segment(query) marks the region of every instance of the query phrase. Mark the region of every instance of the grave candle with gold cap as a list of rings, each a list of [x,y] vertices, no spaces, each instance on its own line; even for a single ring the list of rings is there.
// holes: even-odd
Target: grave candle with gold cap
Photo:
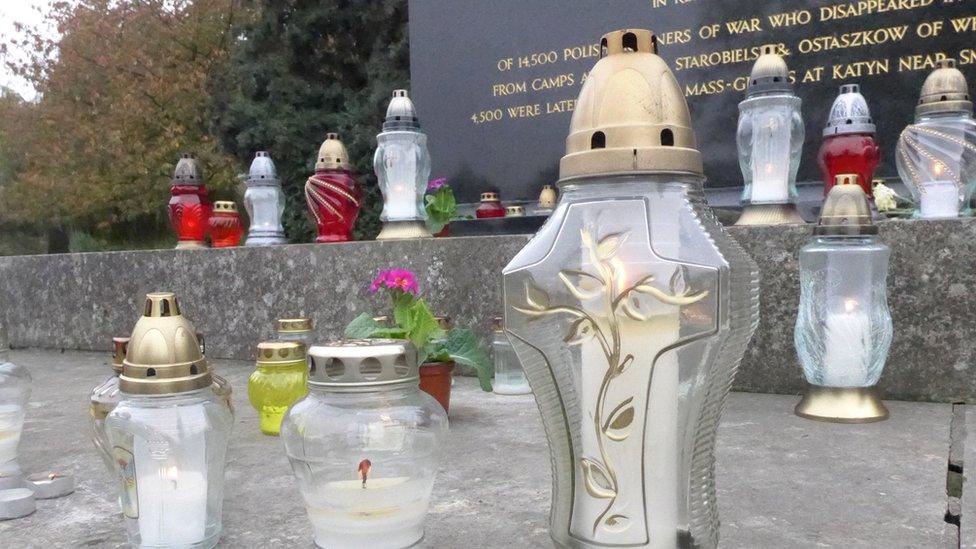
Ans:
[[[801,296],[795,330],[795,345],[809,388],[795,410],[799,416],[826,421],[855,423],[884,420],[889,415],[873,387],[881,377],[892,339],[892,322],[888,307],[886,282],[891,249],[877,239],[878,228],[873,223],[869,203],[856,174],[841,174],[829,194],[813,237],[801,250],[799,256]]]
[[[801,100],[793,93],[788,67],[774,45],[765,45],[751,72],[746,97],[739,105],[739,119],[737,133],[739,160],[745,183],[742,196],[743,212],[737,225],[761,225],[805,222],[797,213],[795,203],[797,194],[795,182],[805,136],[805,130],[801,110]]]
[[[553,487],[550,535],[560,547],[715,548],[719,540],[714,475],[714,446],[719,417],[737,367],[758,321],[758,269],[704,204],[702,164],[683,91],[657,50],[657,38],[648,30],[620,30],[603,36],[601,56],[581,89],[561,166],[561,201],[550,220],[504,269],[505,325],[542,413],[551,452]]]
[[[407,341],[365,340],[337,342],[311,348],[309,354],[308,395],[291,407],[281,427],[281,435],[311,521],[316,546],[332,549],[388,549],[411,547],[422,539],[425,519],[438,464],[440,447],[448,427],[447,413],[433,398],[419,389],[416,349]]]
[[[307,393],[306,383],[307,357],[305,344],[297,341],[274,341],[258,343],[256,354],[256,369],[248,379],[248,393],[251,404],[259,414],[261,432],[267,435],[278,436],[281,423],[288,408]]]
[[[498,192],[486,192],[481,194],[481,200],[479,205],[476,209],[476,218],[480,219],[505,217],[506,213],[506,209],[501,203]]]
[[[285,341],[295,341],[302,342],[308,347],[312,346],[313,333],[313,323],[311,319],[306,317],[290,318],[278,319],[276,329],[278,339]]]
[[[214,547],[220,538],[225,458],[228,438],[233,421],[229,408],[215,395],[209,366],[202,354],[192,325],[182,314],[173,293],[155,293],[147,295],[144,313],[133,329],[120,380],[121,400],[105,421],[121,483],[121,503],[131,544],[140,547]]]
[[[314,174],[306,181],[305,194],[309,211],[316,224],[318,233],[316,242],[322,243],[351,241],[352,231],[361,206],[362,194],[361,188],[352,171],[347,150],[337,134],[329,133],[320,148]]]
[[[171,183],[171,198],[169,202],[169,218],[178,238],[177,249],[200,248],[206,247],[205,239],[208,231],[208,222],[211,212],[211,205],[203,178],[202,171],[195,157],[191,154],[183,154],[177,164]]]
[[[916,216],[923,218],[950,218],[969,213],[970,200],[976,187],[976,121],[973,117],[973,106],[966,79],[952,58],[938,62],[938,67],[925,80],[916,110],[914,123],[905,128],[899,139],[896,158],[899,175],[911,192],[918,206]]]
[[[112,476],[116,474],[115,458],[105,428],[105,420],[110,412],[114,410],[121,398],[119,390],[119,376],[122,372],[127,348],[129,341],[129,337],[114,337],[113,342],[113,350],[112,363],[113,375],[91,390],[90,399],[90,416],[93,442]]]
[[[27,407],[31,392],[31,376],[25,367],[11,363],[9,359],[9,351],[6,328],[0,324],[0,490],[24,488],[24,477],[17,458],[20,439],[22,434]]]
[[[216,248],[235,247],[239,245],[244,233],[242,221],[236,204],[231,201],[216,201],[213,205],[213,210],[209,222],[209,226],[212,246]]]
[[[377,137],[378,146],[374,158],[374,168],[384,200],[384,206],[380,217],[384,227],[376,240],[432,237],[426,226],[427,215],[424,199],[431,168],[431,160],[427,145],[427,136],[421,131],[416,111],[405,90],[395,90],[388,108],[382,131]]]

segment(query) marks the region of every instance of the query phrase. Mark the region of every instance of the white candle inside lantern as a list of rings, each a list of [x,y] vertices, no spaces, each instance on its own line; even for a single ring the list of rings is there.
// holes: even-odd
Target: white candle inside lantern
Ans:
[[[370,477],[365,484],[361,480],[335,481],[324,484],[314,492],[306,496],[308,514],[314,530],[315,541],[318,546],[333,549],[356,549],[367,547],[379,549],[410,547],[423,537],[423,526],[433,482],[433,478],[410,478],[406,477],[374,478]]]
[[[751,203],[786,203],[789,199],[790,165],[790,140],[781,134],[780,127],[789,127],[790,111],[782,106],[768,110],[763,121],[754,129],[753,152],[753,171]]]
[[[205,433],[206,421],[204,406],[199,404],[185,407],[154,409],[151,417],[143,418],[158,435],[148,439],[142,436],[134,437],[134,455],[138,504],[138,522],[141,544],[145,546],[165,545],[169,546],[190,545],[203,541],[206,536],[207,502],[208,490]],[[179,437],[177,443],[166,436]]]
[[[924,218],[950,218],[959,216],[960,202],[960,191],[954,182],[949,180],[937,180],[928,182],[922,183],[922,192],[919,196],[919,217]]]
[[[862,387],[867,381],[867,368],[870,361],[872,348],[870,319],[855,299],[844,299],[843,312],[830,312],[826,318],[824,367],[822,381],[824,386],[833,387]]]
[[[18,444],[21,437],[24,420],[25,411],[23,407],[17,404],[7,404],[5,405],[0,405],[0,469],[7,463],[16,461]]]

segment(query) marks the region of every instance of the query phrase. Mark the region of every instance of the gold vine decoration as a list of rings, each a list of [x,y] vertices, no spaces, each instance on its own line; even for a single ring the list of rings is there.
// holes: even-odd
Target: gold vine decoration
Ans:
[[[581,231],[582,244],[596,272],[577,270],[562,270],[557,276],[569,292],[581,302],[602,298],[603,310],[597,315],[571,305],[553,305],[548,294],[529,280],[525,282],[526,306],[513,308],[533,320],[561,313],[574,318],[563,340],[570,345],[580,345],[594,338],[598,342],[609,366],[599,388],[593,421],[599,452],[599,458],[581,457],[579,463],[587,492],[591,497],[608,501],[592,526],[594,535],[602,525],[609,529],[625,529],[630,517],[619,514],[608,515],[615,504],[619,493],[619,481],[616,470],[607,450],[609,444],[626,440],[635,415],[632,396],[625,399],[606,412],[609,386],[632,365],[635,359],[632,354],[622,355],[621,313],[630,319],[641,322],[650,320],[651,315],[642,311],[639,296],[648,296],[668,305],[684,306],[696,303],[708,296],[708,291],[693,293],[684,285],[685,266],[677,267],[670,280],[670,294],[652,285],[656,278],[652,274],[627,287],[624,263],[616,256],[627,239],[627,232],[610,234],[595,242],[588,230]],[[650,375],[653,380],[653,366]]]

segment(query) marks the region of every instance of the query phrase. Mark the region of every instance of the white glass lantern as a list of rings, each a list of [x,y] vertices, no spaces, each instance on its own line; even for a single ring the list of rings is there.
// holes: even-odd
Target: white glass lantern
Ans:
[[[804,222],[797,212],[795,205],[797,194],[795,182],[805,137],[805,129],[801,111],[802,100],[793,93],[788,67],[774,45],[765,45],[751,72],[746,99],[740,103],[737,139],[740,166],[744,177],[744,188],[742,196],[743,212],[737,225],[760,225]]]
[[[714,548],[719,543],[713,456],[719,417],[736,370],[758,321],[758,270],[753,262],[724,230],[704,201],[702,164],[684,95],[666,63],[657,54],[657,38],[648,30],[622,30],[604,36],[601,56],[581,90],[561,166],[561,201],[550,219],[504,270],[505,325],[537,400],[546,428],[553,465],[551,536],[559,547]]]
[[[9,351],[6,329],[0,324],[0,490],[17,489],[24,487],[24,476],[17,459],[19,443],[23,429],[26,411],[31,392],[31,376],[25,367],[13,364],[9,360]]]
[[[914,123],[904,129],[898,143],[896,160],[900,177],[909,188],[918,206],[915,217],[928,218],[949,218],[970,214],[970,201],[976,188],[976,121],[973,117],[973,105],[969,93],[967,81],[952,59],[939,61],[938,68],[929,75],[922,88]]]
[[[384,207],[380,217],[384,227],[376,239],[399,239],[432,237],[426,226],[427,213],[423,203],[431,168],[431,160],[427,145],[427,137],[421,130],[414,106],[405,90],[395,90],[389,106],[382,132],[377,137],[378,146],[374,158],[374,167],[384,200]]]
[[[494,379],[492,384],[493,392],[497,394],[508,395],[530,394],[531,390],[520,362],[504,330],[504,326],[502,317],[493,318],[491,349],[494,366]]]
[[[305,317],[278,319],[276,327],[277,336],[279,340],[288,341],[296,341],[304,343],[308,347],[312,346],[314,337],[313,326],[312,319]]]
[[[873,224],[869,203],[856,174],[841,174],[828,196],[813,237],[802,249],[799,254],[801,294],[795,333],[796,349],[810,388],[795,410],[797,414],[808,418],[834,422],[859,423],[887,419],[888,412],[873,388],[881,377],[892,339],[892,322],[887,302],[887,276],[891,249],[877,239],[877,227]]]
[[[292,406],[281,426],[281,435],[305,502],[317,546],[330,549],[392,549],[410,547],[421,540],[442,441],[448,428],[447,412],[433,398],[420,390],[416,351],[408,342],[384,340],[338,342],[309,349],[308,395]]]
[[[138,547],[164,548],[212,548],[220,538],[225,455],[233,418],[229,409],[214,392],[210,369],[202,354],[192,326],[182,315],[174,295],[170,293],[148,294],[144,316],[135,324],[120,379],[121,400],[106,419],[106,429],[120,480],[120,499],[131,544]]]
[[[250,167],[244,199],[244,204],[250,220],[250,225],[245,246],[262,246],[283,244],[287,243],[281,218],[285,208],[285,197],[272,160],[269,153],[262,151],[257,153]]]
[[[119,387],[119,377],[122,373],[124,361],[129,341],[129,337],[115,337],[113,341],[113,358],[112,363],[113,375],[91,390],[90,398],[90,416],[93,441],[99,454],[106,466],[110,474],[114,477],[116,470],[114,453],[105,428],[105,420],[118,404],[121,398]]]

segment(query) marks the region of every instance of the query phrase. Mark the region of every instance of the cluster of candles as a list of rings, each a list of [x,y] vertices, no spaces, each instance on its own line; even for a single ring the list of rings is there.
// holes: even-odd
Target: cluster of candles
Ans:
[[[583,86],[560,168],[564,193],[550,223],[504,268],[505,316],[495,320],[493,334],[498,394],[535,393],[550,446],[554,486],[551,535],[559,546],[716,547],[719,541],[713,454],[718,421],[738,365],[758,323],[759,271],[700,199],[704,175],[687,104],[650,31],[625,29],[603,37],[601,57]],[[445,408],[421,390],[416,348],[402,340],[355,340],[312,345],[308,319],[279,320],[278,339],[261,343],[247,391],[265,434],[280,435],[303,496],[317,545],[330,548],[407,547],[420,541],[448,418]],[[144,312],[128,338],[115,339],[115,374],[91,392],[93,438],[107,466],[119,480],[119,504],[134,545],[150,547],[214,547],[220,537],[225,457],[233,416],[229,385],[213,373],[199,336],[171,293],[148,294]],[[825,174],[832,174],[820,220],[800,254],[801,296],[794,341],[810,388],[795,410],[802,417],[835,422],[880,421],[889,415],[873,388],[881,376],[893,335],[886,286],[890,249],[878,240],[870,204],[870,180],[879,157],[870,116],[856,86],[846,84],[832,114],[821,156]],[[903,133],[898,153],[922,199],[921,212],[960,213],[971,192],[972,108],[958,69],[944,62],[925,83],[917,121]],[[743,104],[739,140],[748,203],[789,212],[803,131],[798,100],[789,89],[785,64],[772,48],[765,48],[751,79],[750,96]],[[421,183],[430,173],[425,141],[405,92],[394,94],[375,161],[387,203],[382,217],[390,238],[422,235]],[[346,239],[361,198],[340,140],[330,134],[305,189],[323,242]],[[172,210],[180,220],[209,210],[192,157],[178,165]],[[270,158],[259,154],[251,171],[265,202],[281,200]],[[0,377],[0,411],[22,424],[24,400],[7,378]],[[281,238],[269,207],[267,220],[256,237]],[[938,201],[942,180],[954,187],[952,209]],[[922,171],[918,158],[937,159],[940,170]],[[654,109],[619,108],[620,102],[659,107]],[[200,222],[189,235],[201,242]]]
[[[903,131],[895,150],[899,175],[911,191],[917,205],[915,216],[922,218],[949,218],[969,214],[969,204],[976,186],[976,122],[966,80],[952,59],[942,59],[923,84],[914,122]],[[793,93],[790,73],[776,46],[763,46],[750,76],[746,99],[741,102],[737,138],[740,164],[745,182],[742,200],[744,211],[739,224],[803,223],[794,210],[797,194],[795,182],[805,137],[800,98]],[[818,157],[826,197],[840,175],[855,174],[866,195],[872,199],[875,171],[881,159],[881,149],[875,139],[876,127],[867,102],[857,84],[843,84],[831,108]]]

